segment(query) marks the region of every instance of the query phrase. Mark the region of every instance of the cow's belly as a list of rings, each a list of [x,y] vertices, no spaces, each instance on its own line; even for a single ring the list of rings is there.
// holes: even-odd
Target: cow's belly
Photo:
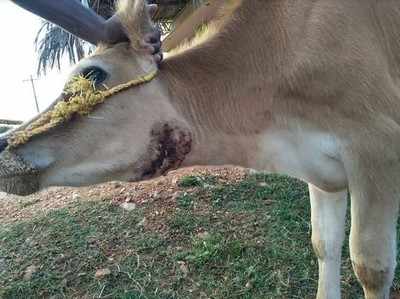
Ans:
[[[298,178],[314,185],[323,190],[330,192],[340,191],[347,188],[347,180],[343,164],[340,158],[337,142],[335,138],[329,135],[316,132],[302,132],[297,134],[286,131],[274,131],[265,133],[259,140],[260,147],[259,156],[255,165],[257,169],[261,169],[269,172],[285,174]]]

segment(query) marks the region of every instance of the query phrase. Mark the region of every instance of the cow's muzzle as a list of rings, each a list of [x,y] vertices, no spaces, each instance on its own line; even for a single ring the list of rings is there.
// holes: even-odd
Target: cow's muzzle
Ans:
[[[23,195],[28,195],[35,192],[39,190],[39,186],[38,173],[35,169],[16,154],[11,152],[7,149],[7,139],[0,139],[0,191],[12,194]]]

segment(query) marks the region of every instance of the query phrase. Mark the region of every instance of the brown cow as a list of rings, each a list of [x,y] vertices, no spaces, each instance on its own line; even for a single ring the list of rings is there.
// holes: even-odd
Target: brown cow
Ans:
[[[9,147],[2,155],[1,184],[6,191],[26,194],[51,185],[70,185],[79,186],[112,180],[134,181],[157,176],[173,168],[191,165],[232,164],[291,175],[309,183],[312,209],[312,242],[319,261],[319,275],[318,298],[340,298],[340,264],[346,208],[347,189],[351,196],[351,224],[350,247],[354,269],[368,299],[388,299],[396,262],[396,227],[400,189],[400,2],[396,0],[233,0],[225,1],[223,16],[201,41],[183,49],[165,60],[157,77],[149,83],[125,90],[113,96],[95,109],[89,117],[74,115],[73,120]],[[137,50],[137,43],[151,25],[142,0],[123,0],[119,13],[131,38],[131,43],[100,47],[95,54],[77,65],[71,76],[83,74],[111,88],[156,70],[152,57]],[[29,131],[33,125],[28,123],[9,135],[9,142],[14,141],[19,132]]]

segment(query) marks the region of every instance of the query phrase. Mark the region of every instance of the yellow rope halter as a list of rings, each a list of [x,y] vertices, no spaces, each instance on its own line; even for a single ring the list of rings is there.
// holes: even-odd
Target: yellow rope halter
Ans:
[[[63,94],[72,96],[64,100],[59,102],[49,111],[44,113],[36,120],[32,123],[28,125],[25,129],[14,132],[8,137],[8,143],[10,148],[15,148],[18,146],[26,143],[33,137],[48,131],[69,120],[76,114],[83,116],[88,115],[98,104],[102,103],[108,98],[127,89],[149,82],[155,78],[158,72],[157,70],[148,74],[132,80],[126,83],[121,84],[106,90],[97,90],[92,81],[82,76],[78,76],[72,79],[65,88]]]

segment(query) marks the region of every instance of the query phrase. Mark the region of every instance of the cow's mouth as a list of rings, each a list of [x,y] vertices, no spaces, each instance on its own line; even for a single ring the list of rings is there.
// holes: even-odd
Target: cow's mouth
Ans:
[[[192,148],[192,137],[190,132],[182,126],[175,122],[155,126],[151,132],[151,140],[145,155],[139,164],[135,166],[137,176],[134,180],[140,179],[140,180],[153,178],[167,173],[168,171],[179,168]],[[28,195],[38,191],[40,188],[40,172],[30,165],[15,153],[6,150],[0,154],[0,191],[13,194],[22,195]]]
[[[17,155],[6,150],[0,156],[0,191],[12,194],[23,195],[28,195],[33,193],[39,190],[38,170],[36,170]]]

